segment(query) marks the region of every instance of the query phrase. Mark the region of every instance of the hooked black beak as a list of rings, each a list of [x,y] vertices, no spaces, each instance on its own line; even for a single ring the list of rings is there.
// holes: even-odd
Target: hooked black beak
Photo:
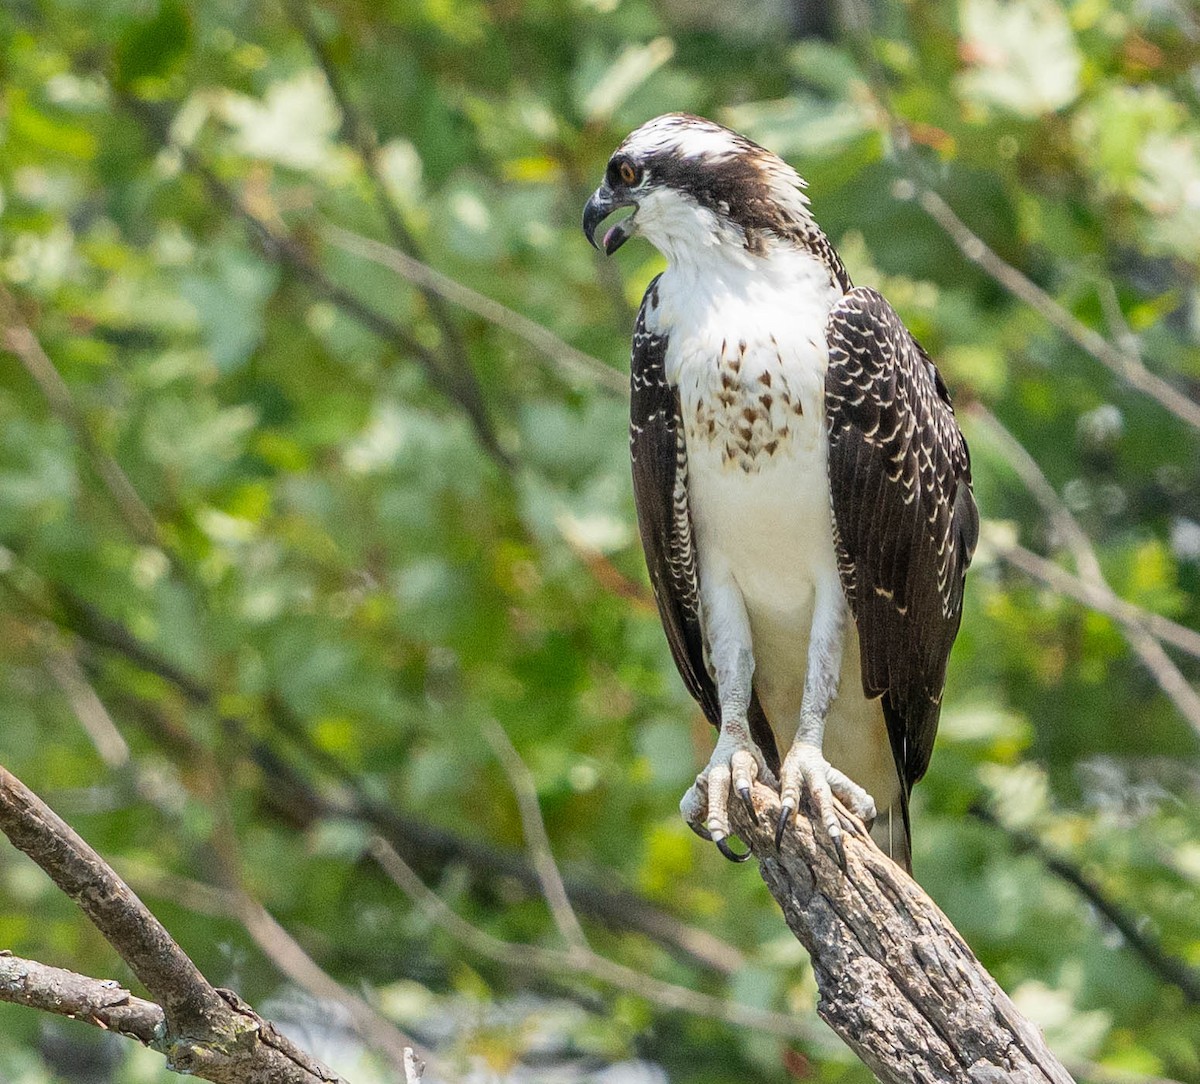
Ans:
[[[602,248],[607,256],[613,253],[633,234],[633,214],[608,229],[605,233],[601,242],[597,243],[595,233],[600,224],[617,209],[629,206],[636,206],[636,201],[627,195],[618,195],[606,184],[602,184],[585,204],[583,215],[583,230],[591,245],[598,249]]]

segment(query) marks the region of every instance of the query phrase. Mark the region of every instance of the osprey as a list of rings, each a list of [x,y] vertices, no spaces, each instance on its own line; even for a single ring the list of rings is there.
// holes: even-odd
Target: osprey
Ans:
[[[664,254],[668,268],[650,283],[638,314],[632,347],[631,456],[640,533],[664,630],[683,681],[720,733],[711,760],[680,803],[687,822],[731,859],[745,860],[729,846],[731,792],[752,809],[749,790],[756,777],[780,788],[779,845],[804,792],[835,846],[841,844],[832,795],[870,826],[877,844],[911,869],[908,798],[930,762],[950,650],[961,620],[964,579],[979,534],[967,448],[934,363],[879,293],[852,284],[838,256],[811,216],[802,178],[779,157],[725,127],[688,114],[655,118],[632,133],[611,156],[604,181],[586,204],[582,222],[589,241],[610,255],[637,232]],[[597,228],[617,208],[635,208],[596,243]]]

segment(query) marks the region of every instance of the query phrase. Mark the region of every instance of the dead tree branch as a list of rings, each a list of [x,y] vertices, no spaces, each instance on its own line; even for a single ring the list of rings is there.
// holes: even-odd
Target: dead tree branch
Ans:
[[[162,1028],[154,1027],[152,1047],[165,1054],[168,1068],[222,1084],[329,1084],[341,1079],[301,1050],[230,992],[214,988],[156,918],[98,854],[15,776],[0,766],[0,829],[16,847],[31,857],[78,906],[117,951],[162,1008]],[[55,976],[29,971],[25,980],[13,973],[13,987],[50,1000]],[[147,1017],[130,1012],[131,1020],[144,1027]],[[76,993],[82,997],[85,989],[76,985]]]
[[[845,840],[845,868],[811,818],[801,815],[777,852],[772,835],[780,810],[778,794],[759,783],[753,793],[757,824],[739,803],[730,803],[734,830],[753,850],[766,884],[781,907],[788,925],[810,954],[820,994],[819,1015],[885,1084],[998,1084],[1005,1080],[1028,1084],[1070,1084],[1072,1077],[1048,1048],[1038,1029],[1023,1018],[946,918],[920,887],[870,841],[861,824],[841,811]]]
[[[158,1004],[136,997],[114,980],[98,980],[66,970],[17,957],[6,951],[0,951],[0,1000],[84,1021],[97,1027],[136,1039],[149,1047],[163,1036],[165,1026],[163,1010]]]

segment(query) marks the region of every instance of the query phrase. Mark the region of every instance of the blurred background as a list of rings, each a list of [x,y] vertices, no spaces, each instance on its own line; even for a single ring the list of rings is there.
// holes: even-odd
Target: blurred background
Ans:
[[[685,828],[676,805],[714,740],[675,674],[646,583],[628,484],[625,390],[632,315],[659,258],[644,242],[599,259],[579,232],[580,210],[620,137],[654,114],[685,109],[728,123],[787,157],[809,181],[814,212],[858,283],[880,287],[941,366],[971,445],[983,527],[931,770],[914,797],[915,874],[1082,1081],[1200,1081],[1200,405],[1200,14],[1186,0],[854,0],[850,2],[653,0],[6,0],[0,16],[0,757],[126,875],[214,982],[234,988],[356,1083],[395,1080],[397,1027],[432,1050],[430,1079],[639,1082],[871,1080],[817,1019],[812,972],[753,867],[732,867]],[[165,1082],[161,1057],[85,1027],[0,1005],[0,1081]],[[112,951],[31,862],[0,846],[0,947],[86,973],[134,981]],[[555,856],[574,911],[539,886]]]

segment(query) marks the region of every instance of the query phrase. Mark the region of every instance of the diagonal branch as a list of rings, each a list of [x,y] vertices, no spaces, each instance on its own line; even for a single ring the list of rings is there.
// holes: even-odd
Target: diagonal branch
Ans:
[[[1093,611],[1104,614],[1122,625],[1139,627],[1164,643],[1200,660],[1200,633],[1167,618],[1129,602],[1094,581],[1086,580],[1072,574],[1057,564],[1015,542],[989,535],[988,546],[1010,565],[1062,595],[1074,599]]]
[[[995,445],[1040,504],[1061,539],[1072,552],[1081,581],[1097,592],[1116,597],[1101,568],[1095,549],[1087,535],[1047,479],[1034,459],[996,416],[977,402],[970,409],[971,416],[986,428]],[[1196,733],[1200,736],[1200,697],[1152,633],[1140,622],[1129,620],[1118,622],[1126,641],[1161,689]]]
[[[166,1055],[169,1069],[224,1084],[327,1084],[340,1079],[284,1037],[230,992],[214,989],[158,920],[101,857],[27,787],[0,766],[0,829],[16,847],[31,857],[84,912],[162,1007],[165,1029],[154,1045]]]
[[[54,414],[71,430],[91,465],[110,494],[119,513],[134,537],[143,545],[161,546],[157,523],[118,462],[101,447],[93,435],[82,412],[75,403],[68,386],[21,313],[18,303],[4,285],[0,283],[0,347],[14,354],[42,393]]]
[[[887,80],[873,48],[871,11],[862,0],[836,0],[848,44],[861,67],[880,114],[883,133],[890,140],[889,155],[893,160],[907,159],[913,169],[899,179],[893,191],[898,198],[912,200],[944,231],[966,259],[978,266],[1013,297],[1029,306],[1073,342],[1130,386],[1148,396],[1184,422],[1200,430],[1200,404],[1145,367],[1135,338],[1125,327],[1114,293],[1110,298],[1101,287],[1101,300],[1116,331],[1116,345],[1087,325],[1015,267],[1007,263],[957,216],[945,199],[913,177],[921,163],[911,155],[912,141],[908,127],[896,112]]]
[[[839,809],[844,832],[844,866],[814,816],[800,816],[777,851],[772,832],[780,811],[778,794],[758,783],[753,792],[756,820],[737,802],[730,807],[734,830],[750,847],[759,862],[761,873],[793,933],[809,952],[821,997],[817,1012],[884,1084],[981,1084],[1015,1079],[1030,1084],[1071,1084],[1071,1076],[1046,1045],[1038,1029],[1026,1020],[978,961],[959,934],[923,890],[871,842],[862,825]]]
[[[536,786],[532,774],[500,724],[490,719],[483,728],[484,735],[500,760],[516,796],[526,841],[544,895],[556,925],[568,946],[586,951],[590,947],[571,904],[554,856],[538,802]]]
[[[984,272],[1013,296],[1035,310],[1048,322],[1131,387],[1153,399],[1181,420],[1200,430],[1200,404],[1145,367],[1138,353],[1115,345],[1094,329],[1085,324],[1034,282],[999,256],[959,218],[940,195],[910,179],[900,183],[900,194],[913,196],[919,205],[942,229],[966,258],[981,268]]]

